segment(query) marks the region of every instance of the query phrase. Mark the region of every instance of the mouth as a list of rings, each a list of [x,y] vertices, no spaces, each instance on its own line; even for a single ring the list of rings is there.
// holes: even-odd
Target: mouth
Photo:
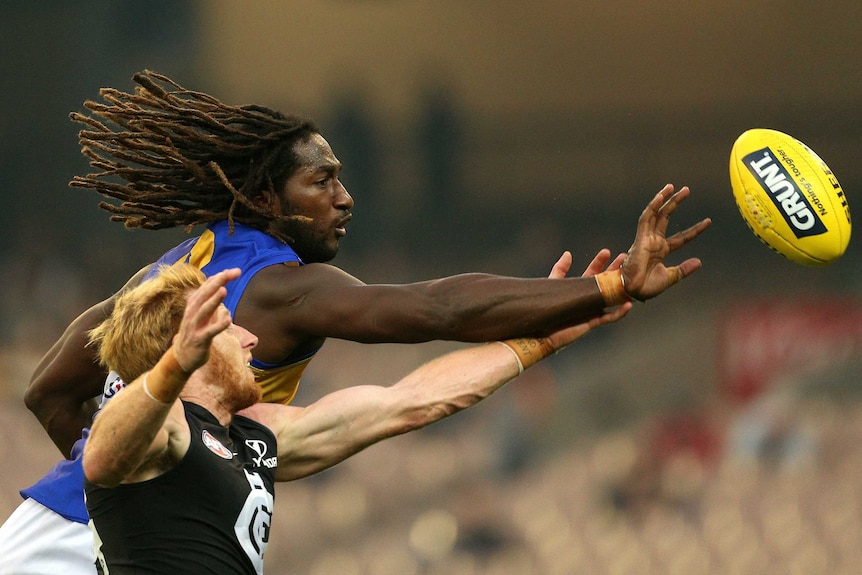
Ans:
[[[352,219],[352,214],[348,214],[347,216],[337,222],[336,221],[335,230],[336,234],[340,237],[344,237],[347,233],[346,226],[348,222]]]

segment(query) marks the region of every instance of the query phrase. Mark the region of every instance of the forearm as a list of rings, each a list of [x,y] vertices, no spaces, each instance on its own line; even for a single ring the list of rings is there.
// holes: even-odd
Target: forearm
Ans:
[[[139,469],[144,461],[168,445],[168,433],[165,429],[166,418],[173,409],[183,410],[177,399],[189,375],[179,368],[171,348],[152,370],[146,373],[127,386],[105,406],[95,419],[84,452],[84,471],[88,479],[94,483],[105,486],[113,486],[127,479],[131,473]]]
[[[565,325],[569,325],[600,314],[606,305],[594,278],[541,279],[507,278],[477,274],[466,274],[424,284],[421,289],[427,290],[427,298],[442,302],[447,308],[440,317],[451,317],[451,322],[438,328],[453,331],[448,338],[476,342],[483,342],[527,335],[545,335]]]
[[[345,320],[329,322],[340,332],[328,336],[370,343],[387,341],[409,343],[436,340],[449,340],[469,342],[483,342],[529,335],[546,335],[559,329],[601,315],[607,304],[595,278],[539,279],[512,278],[482,274],[464,274],[443,279],[398,286],[358,286],[344,291],[333,306],[333,317]],[[363,309],[362,315],[354,313],[357,308]]]
[[[628,313],[632,304],[626,302],[590,321],[565,328],[542,338],[520,338],[490,343],[459,350],[435,359],[418,368],[391,387],[360,386],[331,393],[305,409],[269,404],[258,404],[250,409],[250,416],[270,427],[278,437],[279,455],[278,480],[285,481],[307,476],[332,466],[369,446],[386,438],[419,429],[479,403],[532,365],[559,351],[596,327],[617,321]]]
[[[565,327],[584,323],[602,317],[606,310],[630,301],[619,269],[578,278],[524,279],[468,274],[449,279],[463,278],[467,284],[464,294],[448,300],[455,303],[455,313],[465,313],[464,319],[454,324],[468,330],[461,335],[464,341],[488,341],[531,336],[547,336]],[[487,308],[481,304],[483,293],[488,303]],[[481,302],[470,308],[470,301]],[[507,292],[507,285],[513,291]],[[428,282],[432,287],[436,282]],[[444,283],[450,280],[437,280]]]
[[[391,387],[360,386],[333,392],[303,410],[290,411],[279,406],[255,406],[273,412],[302,413],[280,423],[268,422],[278,436],[279,456],[278,480],[285,481],[304,477],[328,468],[379,441],[427,426],[482,401],[520,373],[519,367],[510,349],[496,343],[459,350],[428,362]]]
[[[393,427],[400,434],[429,425],[479,403],[490,396],[529,367],[529,363],[522,368],[511,348],[502,342],[493,342],[456,351],[428,362],[395,384],[391,389],[399,399],[400,410],[397,416],[397,425]]]

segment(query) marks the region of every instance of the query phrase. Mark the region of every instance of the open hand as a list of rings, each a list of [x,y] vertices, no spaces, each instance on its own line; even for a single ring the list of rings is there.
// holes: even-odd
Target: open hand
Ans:
[[[711,218],[706,218],[692,226],[667,238],[666,234],[670,216],[682,201],[690,195],[689,187],[684,187],[675,192],[673,186],[668,184],[651,200],[639,218],[636,237],[622,265],[622,273],[626,292],[634,298],[643,301],[655,297],[702,266],[701,260],[697,258],[690,258],[675,266],[665,266],[664,261],[665,257],[696,238],[711,225]]]
[[[190,373],[203,365],[208,360],[210,348],[213,338],[231,325],[232,319],[229,310],[222,304],[227,293],[225,285],[240,276],[240,268],[233,268],[218,273],[210,277],[197,289],[189,297],[178,333],[174,336],[173,345],[177,360],[184,371]]]
[[[617,321],[626,315],[632,308],[632,302],[627,302],[615,308],[581,323],[571,326],[550,334],[548,338],[557,351],[578,339],[594,328]],[[627,255],[621,253],[611,262],[611,252],[607,249],[601,249],[589,264],[581,277],[591,277],[605,270],[612,270],[619,269]],[[565,277],[571,267],[572,257],[570,252],[566,251],[552,268],[549,278],[556,279]]]

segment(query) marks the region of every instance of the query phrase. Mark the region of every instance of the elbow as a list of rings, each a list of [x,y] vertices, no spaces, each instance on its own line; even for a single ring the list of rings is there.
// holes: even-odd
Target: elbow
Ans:
[[[42,392],[41,388],[33,383],[31,380],[31,384],[26,389],[24,395],[24,403],[27,409],[35,415],[38,419],[42,420],[43,416],[48,410],[48,403],[49,395]]]
[[[433,405],[429,405],[405,415],[405,417],[394,424],[390,431],[390,436],[399,435],[423,428],[427,426],[449,417],[462,410],[464,406],[460,406],[453,403],[440,403]]]
[[[74,389],[64,389],[47,383],[39,378],[34,378],[25,390],[23,398],[24,404],[28,410],[36,416],[42,423],[50,421],[58,415],[84,409],[87,401],[78,397]]]
[[[450,417],[481,401],[488,394],[470,393],[463,392],[456,394],[451,394],[445,398],[429,396],[427,388],[414,388],[409,391],[408,399],[402,399],[399,414],[391,419],[385,436],[399,435],[420,429]]]
[[[111,463],[112,458],[107,457],[96,449],[91,448],[88,440],[82,459],[82,464],[84,476],[89,482],[101,487],[110,488],[115,487],[120,484],[123,478]]]

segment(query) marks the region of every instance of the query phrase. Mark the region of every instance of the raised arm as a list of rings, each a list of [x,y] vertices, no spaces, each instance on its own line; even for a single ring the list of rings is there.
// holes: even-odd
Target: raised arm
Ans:
[[[265,423],[277,434],[279,450],[278,480],[287,481],[313,474],[334,465],[380,440],[421,428],[480,402],[536,362],[568,345],[595,327],[618,320],[631,310],[631,303],[627,302],[611,311],[583,323],[555,332],[545,339],[525,338],[462,349],[436,359],[422,366],[391,387],[358,386],[332,393],[306,408],[259,403],[242,413]],[[587,270],[588,275],[597,274],[610,258],[610,253],[603,249]],[[568,251],[553,269],[552,276],[566,273],[572,260]],[[616,270],[622,261],[620,256],[610,266]]]
[[[68,458],[74,442],[81,438],[82,429],[89,426],[96,407],[96,398],[102,393],[107,373],[100,365],[93,349],[86,347],[87,333],[110,314],[117,296],[131,287],[138,285],[148,270],[147,266],[134,275],[116,294],[88,309],[73,321],[37,365],[24,396],[25,405],[37,418],[61,453]]]
[[[171,345],[152,369],[137,378],[114,397],[96,417],[84,449],[82,462],[86,478],[97,485],[108,487],[151,479],[173,467],[187,451],[190,444],[189,429],[179,396],[196,370],[208,360],[212,339],[231,325],[231,316],[222,304],[226,291],[223,285],[239,276],[238,268],[216,273],[189,297],[179,330]]]

